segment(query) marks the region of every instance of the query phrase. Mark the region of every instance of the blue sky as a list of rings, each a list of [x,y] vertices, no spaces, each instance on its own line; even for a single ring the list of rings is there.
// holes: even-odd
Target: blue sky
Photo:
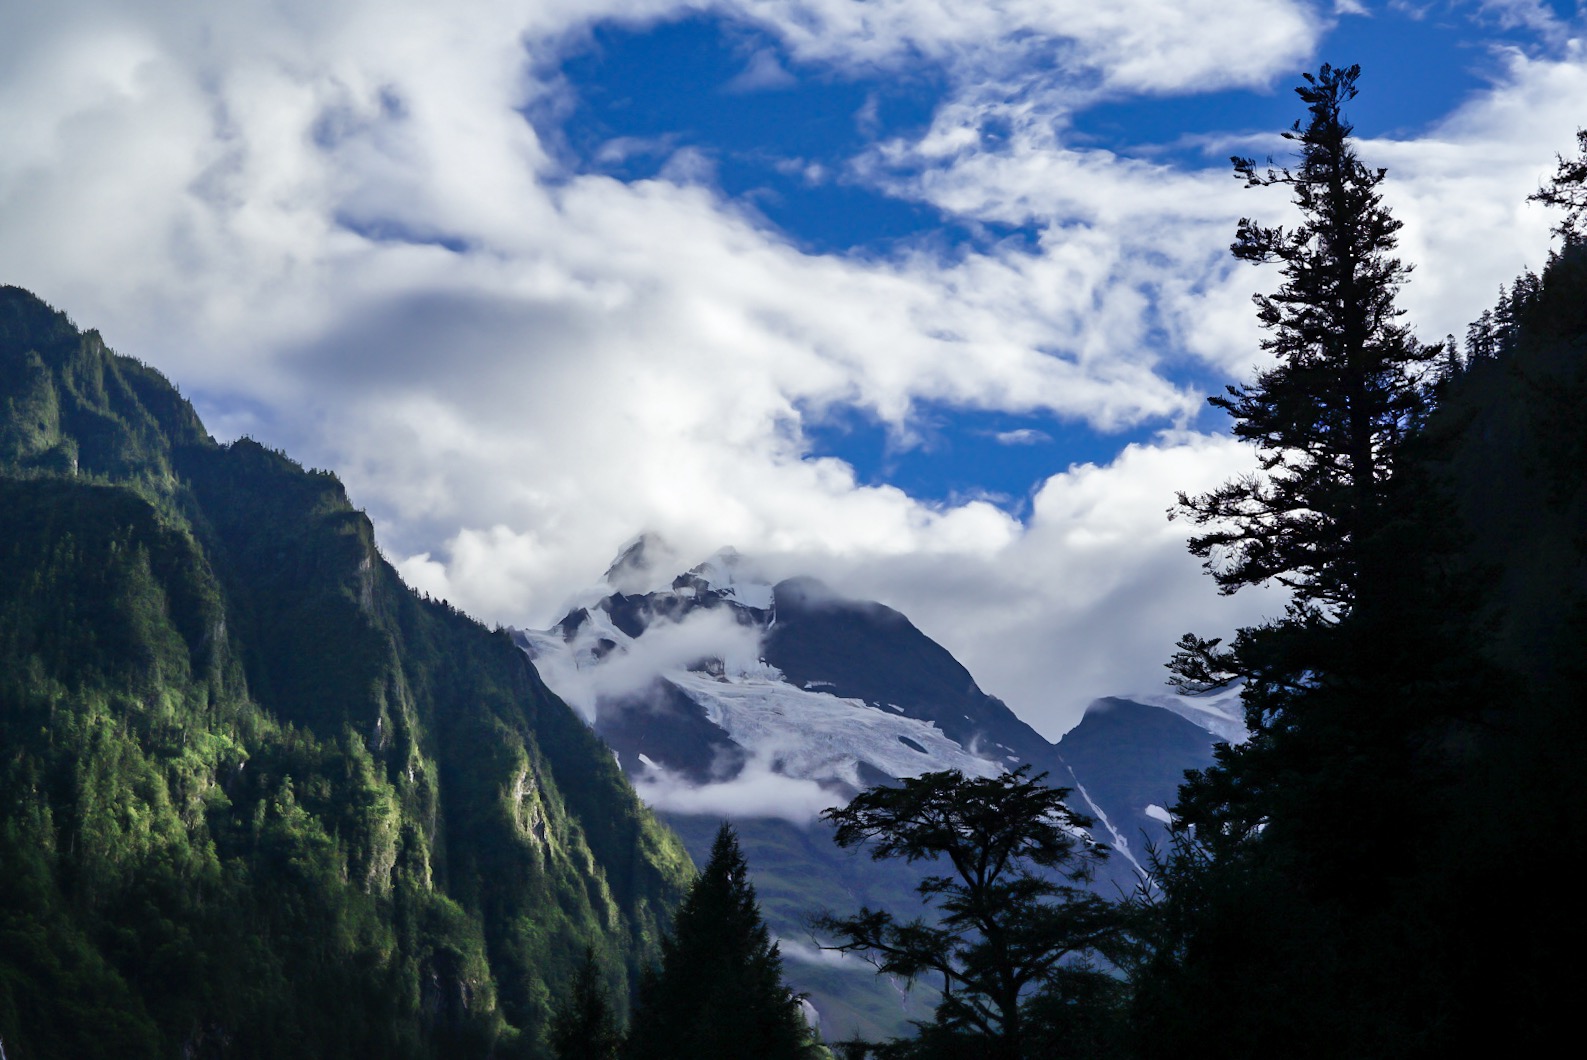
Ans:
[[[931,205],[889,193],[849,171],[852,160],[888,139],[919,137],[953,90],[951,74],[929,62],[904,72],[836,69],[790,56],[773,29],[717,12],[692,12],[654,22],[602,21],[563,56],[559,71],[567,87],[559,112],[530,113],[558,143],[572,172],[608,175],[624,181],[655,179],[684,151],[699,153],[701,178],[775,235],[813,253],[882,257],[917,244],[947,257],[997,243],[1032,243],[1040,224],[974,223]],[[946,502],[981,496],[1022,517],[1041,482],[1071,462],[1106,462],[1127,444],[1147,441],[1162,421],[1104,432],[1052,415],[1020,415],[933,402],[919,406],[904,431],[860,410],[839,408],[805,422],[809,453],[848,462],[864,484],[893,484],[917,498]],[[1349,111],[1361,137],[1414,138],[1502,78],[1506,52],[1545,53],[1575,14],[1574,2],[1530,6],[1441,3],[1376,5],[1336,17],[1313,48],[1319,60],[1364,66],[1364,93]],[[1063,116],[1065,138],[1079,146],[1196,168],[1218,165],[1226,155],[1210,144],[1235,133],[1269,134],[1297,120],[1298,102],[1282,78],[1236,89],[1106,97]],[[1206,390],[1221,388],[1222,379],[1188,364],[1167,374],[1177,383]],[[1193,420],[1202,429],[1222,430],[1218,415],[1209,411]]]
[[[1385,192],[1416,273],[1401,302],[1424,338],[1460,331],[1520,269],[1547,255],[1549,217],[1524,200],[1587,118],[1587,17],[1579,4],[1531,0],[1115,0],[987,0],[456,0],[241,0],[196,10],[184,0],[61,0],[0,10],[0,280],[28,287],[177,381],[221,438],[250,434],[341,475],[405,578],[493,623],[549,623],[636,533],[662,533],[685,566],[732,544],[777,576],[804,572],[901,608],[1043,732],[1057,736],[1095,696],[1160,690],[1161,663],[1186,628],[1218,636],[1281,605],[1271,594],[1218,599],[1164,514],[1176,490],[1202,490],[1251,466],[1204,398],[1261,361],[1249,296],[1278,280],[1226,253],[1238,217],[1285,218],[1283,194],[1243,190],[1229,174],[1228,155],[1283,152],[1277,133],[1301,114],[1290,88],[1321,61],[1363,64],[1362,95],[1352,109],[1364,157],[1391,170]]]

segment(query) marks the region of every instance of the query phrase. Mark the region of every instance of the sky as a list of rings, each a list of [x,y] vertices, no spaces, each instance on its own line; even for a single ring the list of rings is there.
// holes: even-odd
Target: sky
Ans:
[[[1248,190],[1230,175],[1229,155],[1286,155],[1280,132],[1304,113],[1291,88],[1322,63],[1362,64],[1361,95],[1349,109],[1365,160],[1390,172],[1383,189],[1415,273],[1400,303],[1424,340],[1460,333],[1520,270],[1546,260],[1551,217],[1526,199],[1587,119],[1587,7],[1543,0],[1174,0],[867,0],[237,0],[208,6],[173,0],[0,0],[0,282],[26,287],[174,380],[221,440],[248,435],[338,475],[374,521],[382,550],[411,583],[493,624],[548,626],[638,533],[660,533],[687,567],[727,544],[757,558],[771,576],[812,573],[846,593],[899,607],[1043,734],[1058,737],[1096,696],[1156,692],[1179,634],[1223,635],[1283,608],[1271,591],[1222,598],[1183,547],[1188,527],[1165,517],[1177,490],[1206,490],[1254,464],[1204,399],[1263,363],[1250,295],[1277,286],[1275,272],[1234,262],[1227,249],[1239,217],[1289,218],[1282,189]]]

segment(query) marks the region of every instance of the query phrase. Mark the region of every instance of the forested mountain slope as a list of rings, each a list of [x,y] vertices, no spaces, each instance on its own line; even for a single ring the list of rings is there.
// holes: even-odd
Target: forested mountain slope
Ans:
[[[545,1018],[590,943],[623,998],[690,869],[682,848],[636,799],[604,745],[544,684],[509,638],[407,588],[377,551],[368,519],[350,504],[339,482],[246,439],[224,446],[211,441],[191,406],[153,369],[117,354],[26,292],[3,287],[0,302],[0,1034],[8,1060],[48,1056],[539,1056]]]

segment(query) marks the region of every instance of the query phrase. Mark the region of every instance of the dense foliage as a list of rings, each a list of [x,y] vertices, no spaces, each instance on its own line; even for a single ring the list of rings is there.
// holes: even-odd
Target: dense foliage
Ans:
[[[866,846],[872,858],[946,863],[951,873],[925,876],[918,889],[935,916],[900,920],[890,911],[865,908],[850,916],[822,915],[815,924],[836,950],[863,954],[883,973],[937,980],[942,988],[934,1019],[914,1041],[896,1041],[876,1049],[882,1057],[1023,1059],[1028,1056],[1103,1055],[1103,1050],[1069,1053],[1077,1032],[1101,1030],[1122,992],[1115,979],[1074,960],[1107,952],[1123,927],[1119,909],[1080,887],[1104,852],[1085,838],[1084,828],[1092,822],[1067,807],[1068,789],[1049,787],[1026,767],[989,778],[967,777],[957,771],[936,772],[869,789],[843,807],[824,811],[840,847]],[[861,1055],[861,1043],[851,1043],[850,1053]]]
[[[314,1056],[542,1055],[545,1021],[588,944],[628,975],[647,963],[688,868],[685,854],[633,796],[607,751],[547,689],[508,638],[406,588],[376,550],[370,525],[329,473],[309,471],[251,441],[214,444],[187,402],[154,370],[114,354],[24,291],[0,288],[0,946],[0,1038],[9,1060],[70,1055]]]
[[[1304,223],[1286,238],[1242,221],[1236,254],[1282,264],[1281,293],[1257,301],[1278,365],[1216,403],[1235,416],[1235,432],[1258,446],[1260,471],[1181,507],[1210,530],[1192,541],[1226,591],[1272,579],[1291,587],[1293,601],[1284,617],[1241,631],[1230,646],[1188,635],[1171,665],[1183,688],[1241,679],[1250,735],[1181,790],[1179,842],[1164,860],[1134,1003],[1139,1053],[1167,1057],[1404,1057],[1442,1054],[1465,1042],[1505,1039],[1509,1049],[1538,1054],[1570,1003],[1571,986],[1544,957],[1582,944],[1583,916],[1573,905],[1542,913],[1531,892],[1554,873],[1553,858],[1581,845],[1584,817],[1570,780],[1585,751],[1582,644],[1587,642],[1587,428],[1587,251],[1575,241],[1474,326],[1468,355],[1432,359],[1397,325],[1393,297],[1405,273],[1389,255],[1395,228],[1373,190],[1382,177],[1356,162],[1340,107],[1354,92],[1355,72],[1324,69],[1299,92],[1310,108],[1298,169],[1274,181],[1292,186]]]

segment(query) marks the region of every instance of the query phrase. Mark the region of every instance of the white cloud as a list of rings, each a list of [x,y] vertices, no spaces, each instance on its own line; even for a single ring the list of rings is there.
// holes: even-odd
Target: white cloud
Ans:
[[[782,65],[772,49],[760,49],[753,54],[744,70],[724,85],[724,90],[734,93],[745,93],[777,90],[794,87],[798,82]]]
[[[751,760],[735,778],[706,785],[696,785],[676,777],[659,767],[649,766],[633,780],[641,799],[657,810],[681,814],[718,816],[736,819],[760,817],[783,819],[802,826],[810,824],[824,809],[842,803],[847,796],[840,792],[829,791],[813,781],[793,778],[773,771],[758,760]]]
[[[1421,138],[1408,141],[1366,141],[1361,146],[1363,157],[1389,168],[1389,179],[1383,186],[1386,201],[1406,226],[1401,233],[1401,256],[1418,267],[1400,301],[1425,340],[1434,341],[1449,332],[1463,338],[1466,324],[1495,302],[1499,283],[1509,283],[1524,267],[1542,268],[1552,226],[1558,220],[1546,207],[1525,200],[1553,170],[1555,153],[1572,154],[1575,129],[1587,119],[1587,48],[1580,39],[1567,46],[1561,59],[1540,59],[1509,53],[1503,80],[1456,111]]]
[[[1525,28],[1543,32],[1552,36],[1561,36],[1568,30],[1560,17],[1542,0],[1481,0],[1478,6],[1481,14],[1492,18],[1503,28]]]
[[[1036,495],[1028,527],[995,546],[944,553],[911,552],[854,559],[806,554],[781,557],[785,569],[813,571],[850,596],[879,599],[899,609],[964,663],[985,690],[1001,698],[1046,736],[1054,739],[1076,721],[1087,704],[1102,695],[1164,692],[1164,665],[1178,636],[1188,631],[1216,637],[1283,611],[1278,593],[1253,590],[1222,599],[1184,547],[1190,528],[1166,517],[1176,491],[1201,492],[1253,466],[1249,450],[1225,437],[1182,433],[1127,448],[1108,466],[1081,464],[1048,479]]]
[[[29,287],[176,379],[211,418],[340,472],[412,582],[489,620],[544,626],[636,530],[655,529],[698,558],[729,542],[898,606],[957,653],[985,685],[1053,735],[1089,696],[1149,685],[1179,632],[1222,632],[1260,611],[1261,601],[1219,601],[1162,515],[1174,488],[1205,486],[1244,464],[1228,444],[1187,434],[1053,477],[1039,491],[1027,526],[984,502],[931,506],[890,487],[859,486],[846,464],[807,457],[805,424],[834,406],[862,406],[904,437],[919,403],[1055,415],[1101,428],[1188,422],[1202,403],[1170,371],[1245,372],[1257,346],[1247,295],[1265,281],[1232,267],[1225,252],[1233,217],[1268,213],[1222,171],[1191,172],[1067,144],[1065,116],[1090,98],[1267,84],[1309,56],[1321,27],[1310,5],[1269,0],[1208,4],[771,0],[719,5],[772,29],[789,64],[845,73],[925,62],[944,72],[949,94],[924,138],[884,144],[849,173],[973,222],[1037,223],[1037,248],[1003,244],[949,258],[921,249],[883,258],[802,254],[711,189],[707,155],[683,156],[666,140],[608,146],[673,156],[672,180],[624,183],[565,173],[522,112],[556,103],[555,57],[604,13],[639,23],[686,10],[670,0],[486,0],[443,7],[417,0],[301,0],[213,5],[63,1],[6,6],[0,20],[0,279]],[[1423,265],[1405,298],[1428,338],[1462,326],[1524,261],[1540,259],[1548,218],[1519,202],[1569,143],[1587,65],[1577,46],[1554,59],[1514,57],[1502,80],[1420,141],[1364,145],[1368,157],[1391,166],[1408,256]]]
[[[1052,439],[1050,435],[1040,430],[1031,428],[1021,428],[1012,430],[994,433],[993,437],[999,444],[1024,446],[1051,443]]]
[[[1079,78],[1110,91],[1157,92],[1262,84],[1275,73],[1289,70],[1306,55],[1322,26],[1310,6],[1290,0],[1191,0],[1179,3],[1131,0],[1102,5],[1076,0],[996,0],[972,5],[941,0],[740,0],[728,6],[774,27],[796,59],[891,67],[924,57],[960,72],[965,81],[986,82],[1027,75],[1034,61],[1071,82]]]

